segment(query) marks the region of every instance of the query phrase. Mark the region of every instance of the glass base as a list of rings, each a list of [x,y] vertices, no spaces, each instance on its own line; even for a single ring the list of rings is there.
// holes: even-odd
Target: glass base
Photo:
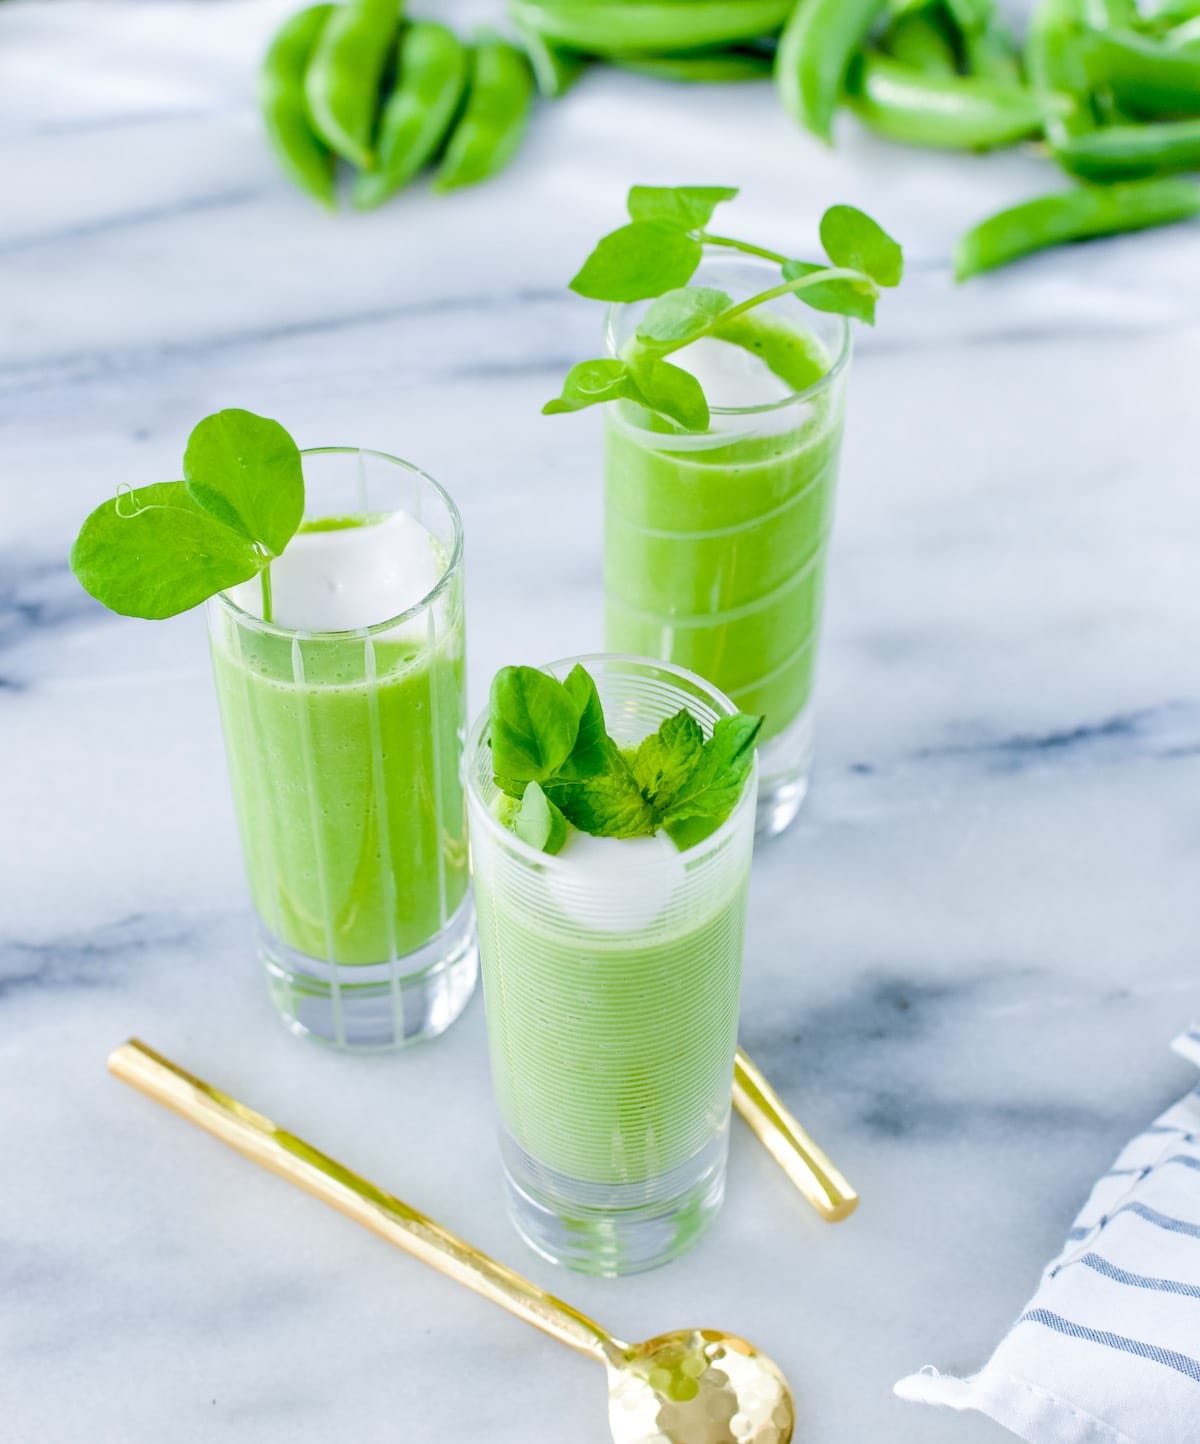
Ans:
[[[815,721],[814,708],[810,702],[784,731],[771,739],[759,749],[760,778],[756,818],[756,837],[766,839],[779,835],[794,821],[808,792],[814,748]]]
[[[538,1165],[502,1128],[501,1141],[509,1215],[518,1233],[535,1252],[549,1261],[581,1273],[611,1278],[646,1271],[677,1257],[696,1242],[719,1212],[724,1196],[729,1131],[727,1122],[703,1150],[671,1173],[640,1183],[608,1185],[575,1181]]]
[[[290,948],[259,922],[259,949],[268,977],[268,988],[276,1008],[291,1033],[336,1047],[357,1050],[391,1050],[440,1035],[459,1017],[475,989],[478,971],[473,902],[469,892],[448,925],[417,951],[383,964],[333,965]]]

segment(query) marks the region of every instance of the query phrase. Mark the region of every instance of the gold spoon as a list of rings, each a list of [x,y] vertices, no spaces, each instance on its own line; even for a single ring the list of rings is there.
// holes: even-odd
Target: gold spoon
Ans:
[[[794,1430],[794,1400],[784,1375],[774,1363],[742,1338],[712,1330],[682,1330],[631,1345],[617,1340],[585,1316],[275,1124],[133,1039],[112,1052],[107,1064],[114,1075],[203,1128],[254,1161],[300,1187],[402,1249],[573,1348],[604,1364],[608,1375],[610,1429],[615,1444],[789,1444]]]
[[[859,1195],[793,1116],[757,1067],[742,1049],[737,1048],[732,1101],[747,1124],[814,1209],[827,1221],[836,1222],[848,1217],[857,1207]]]

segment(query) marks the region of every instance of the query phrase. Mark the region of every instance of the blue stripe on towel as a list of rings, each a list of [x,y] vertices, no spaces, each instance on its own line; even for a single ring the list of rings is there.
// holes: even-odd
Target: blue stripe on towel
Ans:
[[[1129,1168],[1113,1169],[1103,1175],[1102,1179],[1125,1177],[1144,1178],[1161,1168],[1174,1164],[1200,1171],[1200,1158],[1188,1155],[1173,1155],[1154,1164],[1138,1168]]]
[[[1111,1280],[1123,1285],[1200,1299],[1200,1287],[1180,1281],[1147,1276],[1129,1272],[1116,1266],[1096,1253],[1088,1253],[1078,1261]]]
[[[1093,1329],[1075,1323],[1046,1309],[1032,1309],[1019,1319],[1018,1323],[1038,1323],[1065,1336],[1097,1344],[1160,1364],[1200,1383],[1200,1363],[1190,1357],[1174,1351],[1106,1331]]]
[[[1114,1218],[1122,1213],[1132,1212],[1146,1221],[1165,1230],[1200,1239],[1200,1225],[1178,1219],[1162,1213],[1139,1202],[1131,1202],[1116,1210],[1111,1217]],[[1101,1220],[1102,1224],[1111,1220]]]

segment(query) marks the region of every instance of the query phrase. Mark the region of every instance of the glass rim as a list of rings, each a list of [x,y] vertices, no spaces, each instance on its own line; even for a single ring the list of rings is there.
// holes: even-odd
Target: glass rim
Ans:
[[[717,416],[732,417],[761,415],[812,399],[831,386],[848,364],[853,346],[852,330],[847,316],[835,313],[821,312],[836,321],[839,337],[836,355],[827,372],[806,388],[793,391],[778,399],[749,406],[733,407],[710,406],[710,414]],[[605,346],[610,357],[618,358],[619,350],[616,341],[616,322],[619,315],[638,302],[612,302],[606,309],[604,331]],[[761,268],[774,268],[774,262],[744,253],[732,253],[728,248],[705,246],[704,258],[714,255]]]
[[[239,606],[222,590],[209,599],[233,614],[239,625],[249,625],[265,633],[281,636],[328,640],[360,638],[391,630],[427,610],[447,588],[462,565],[464,546],[464,531],[460,512],[454,500],[444,486],[420,467],[402,458],[371,448],[335,445],[301,449],[301,458],[329,455],[354,455],[371,457],[398,467],[431,487],[445,505],[453,530],[453,544],[444,570],[436,583],[424,596],[402,611],[388,618],[359,627],[328,630],[291,627],[261,618]]]
[[[489,721],[489,707],[484,707],[470,729],[463,755],[467,795],[485,819],[485,829],[500,839],[525,861],[537,863],[551,870],[571,868],[571,864],[559,854],[550,854],[532,847],[496,818],[482,793],[475,765]],[[683,680],[708,696],[721,716],[735,716],[740,710],[725,693],[698,674],[671,663],[633,653],[592,652],[569,656],[541,664],[538,670],[547,671],[594,663],[635,663]],[[759,761],[756,747],[750,773],[736,804],[719,828],[693,847],[679,852],[680,857],[711,847],[730,832],[748,806],[759,775]]]

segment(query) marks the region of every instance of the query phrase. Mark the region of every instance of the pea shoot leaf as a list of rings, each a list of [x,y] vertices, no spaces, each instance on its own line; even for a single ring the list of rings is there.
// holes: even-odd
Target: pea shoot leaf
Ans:
[[[303,519],[304,495],[301,456],[293,440],[278,422],[233,408],[203,419],[191,433],[184,458],[184,479],[125,490],[96,509],[85,521],[71,551],[71,568],[84,588],[109,608],[122,614],[156,619],[175,615],[252,576],[282,552]]]
[[[903,276],[903,254],[900,245],[865,213],[850,205],[835,205],[826,211],[820,224],[821,242],[834,265],[863,271],[880,285],[888,288],[898,286]]]
[[[706,287],[683,287],[666,292],[649,306],[639,322],[636,334],[639,342],[685,344],[704,332],[720,313],[732,305],[731,298],[723,291]]]
[[[689,231],[702,228],[709,222],[717,205],[737,197],[738,189],[733,187],[705,186],[658,187],[634,185],[628,194],[627,209],[633,221],[657,221]]]
[[[85,590],[117,614],[160,620],[187,610],[218,592],[254,576],[264,562],[249,539],[195,503],[181,480],[124,491],[95,509],[86,520],[71,550],[70,566]]]
[[[634,379],[642,398],[649,409],[660,413],[677,422],[686,429],[699,432],[707,429],[710,418],[709,406],[700,382],[691,373],[664,360],[649,356],[639,359],[634,365]]]
[[[542,406],[543,414],[550,415],[576,411],[592,405],[619,399],[641,399],[629,367],[624,361],[615,359],[598,359],[578,363],[572,367],[564,381],[561,395]]]
[[[183,470],[189,496],[201,507],[275,557],[281,553],[301,523],[304,506],[304,487],[300,452],[290,434],[277,422],[242,409],[226,409],[204,418],[191,432],[185,452]]]
[[[576,293],[589,298],[614,302],[630,302],[654,297],[669,289],[685,285],[699,265],[702,255],[701,242],[676,226],[659,221],[636,221],[619,228],[602,239],[569,284]]]
[[[878,290],[868,278],[857,280],[843,277],[811,284],[794,293],[799,301],[820,311],[846,315],[870,325],[874,324]],[[828,266],[797,260],[788,260],[781,269],[785,280],[793,280],[829,270]]]
[[[562,395],[543,405],[543,415],[576,411],[592,405],[619,399],[628,399],[670,418],[688,430],[704,431],[709,424],[709,409],[700,383],[690,373],[663,360],[651,353],[640,353],[630,360],[600,359],[576,364],[565,378]]]

